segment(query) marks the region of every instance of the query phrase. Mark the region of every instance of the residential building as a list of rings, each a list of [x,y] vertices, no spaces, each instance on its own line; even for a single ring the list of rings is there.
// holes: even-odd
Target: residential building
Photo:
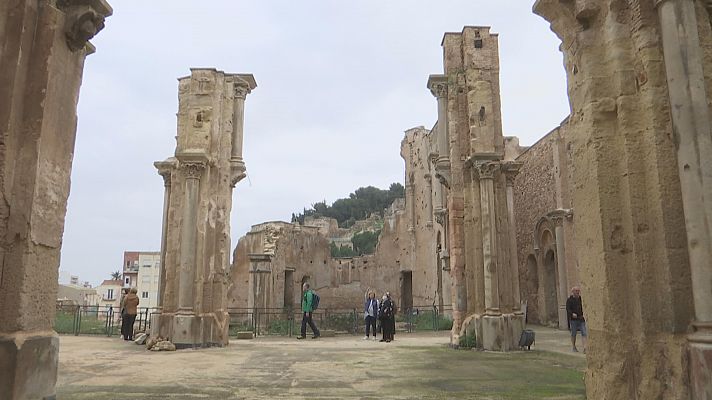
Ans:
[[[146,307],[153,308],[158,306],[158,295],[160,279],[160,252],[142,251],[124,251],[123,274],[122,286],[126,288],[136,288],[140,301],[140,307]]]

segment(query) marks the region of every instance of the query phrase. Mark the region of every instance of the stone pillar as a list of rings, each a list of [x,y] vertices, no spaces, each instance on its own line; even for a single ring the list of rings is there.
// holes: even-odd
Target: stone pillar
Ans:
[[[448,86],[447,77],[443,75],[430,75],[428,82],[428,87],[433,95],[437,98],[438,110],[438,119],[436,135],[437,151],[438,156],[436,160],[436,175],[443,185],[449,188],[450,158],[449,160],[450,151],[448,129]]]
[[[414,233],[415,229],[415,190],[412,176],[410,176],[407,181],[405,186],[406,196],[406,202],[408,221],[408,232]]]
[[[481,213],[484,270],[485,314],[497,316],[501,315],[499,300],[498,266],[498,249],[496,225],[496,214],[494,188],[494,173],[501,167],[498,162],[487,161],[479,163],[475,166],[477,171],[480,183]]]
[[[236,184],[246,176],[245,172],[246,170],[242,154],[243,150],[244,114],[244,107],[247,94],[251,93],[251,88],[255,86],[242,79],[236,77],[233,86],[234,93],[233,112],[232,144],[230,162],[232,172],[231,185],[234,188]]]
[[[76,109],[86,56],[94,52],[94,47],[88,41],[104,27],[104,21],[113,11],[106,1],[5,0],[0,3],[0,130],[2,136],[0,150],[0,395],[3,400],[54,399],[57,376],[59,339],[53,330],[57,295],[57,278],[76,134]]]
[[[523,163],[513,162],[507,162],[503,164],[503,170],[506,180],[506,192],[509,233],[510,271],[512,292],[514,309],[514,313],[523,315],[521,308],[521,299],[518,260],[517,256],[516,223],[514,213],[514,192],[513,187],[514,181]]]
[[[168,215],[170,207],[171,187],[171,177],[172,171],[175,167],[175,162],[163,161],[165,162],[155,162],[154,165],[163,179],[164,183],[164,197],[163,208],[162,227],[161,244],[160,271],[158,301],[159,314],[162,309],[165,286],[166,272],[165,266],[166,252],[166,245],[168,226]]]
[[[178,158],[181,163],[180,167],[185,177],[185,184],[180,242],[180,263],[178,309],[179,313],[189,313],[193,311],[194,293],[196,266],[197,228],[197,211],[200,200],[200,179],[206,164],[206,160],[200,161],[179,156]]]
[[[679,104],[671,104],[668,92],[685,83],[678,81],[668,84],[665,65],[673,55],[663,54],[662,27],[653,1],[632,0],[622,3],[616,0],[537,0],[534,11],[548,20],[552,29],[561,40],[571,111],[566,130],[572,157],[572,204],[576,211],[574,228],[585,314],[588,328],[586,384],[587,398],[598,399],[690,399],[687,331],[694,317],[693,288],[686,236],[680,175],[670,166],[677,165],[675,120],[671,120],[671,110],[678,110]],[[697,26],[707,50],[712,43],[708,21]],[[678,23],[666,28],[682,33],[690,30]]]
[[[709,32],[709,14],[700,5],[698,18],[695,8],[696,2],[689,0],[657,0],[657,6],[660,20],[673,130],[676,139],[678,168],[681,185],[692,280],[693,299],[695,312],[694,333],[689,336],[690,354],[690,373],[692,396],[694,400],[712,398],[712,158],[712,133],[708,94],[706,90],[703,63],[708,62],[700,47],[698,24]],[[706,7],[712,6],[712,2],[706,1]]]
[[[427,215],[426,227],[433,227],[433,192],[432,177],[430,174],[426,174],[425,176],[426,187],[425,191],[426,195],[426,217]]]
[[[167,162],[177,159],[177,170],[172,175],[164,257],[165,273],[162,288],[162,307],[157,334],[172,341],[178,349],[228,345],[229,316],[227,310],[227,278],[230,262],[230,217],[234,185],[246,175],[242,157],[242,125],[245,94],[256,87],[254,76],[247,74],[230,74],[211,68],[193,68],[190,75],[179,79],[178,133],[175,159],[169,158]]]
[[[568,298],[569,288],[569,284],[567,274],[566,262],[564,224],[565,220],[570,214],[569,210],[558,209],[548,214],[555,227],[556,254],[558,282],[558,321],[559,329],[568,330],[568,325],[566,307],[566,302]]]

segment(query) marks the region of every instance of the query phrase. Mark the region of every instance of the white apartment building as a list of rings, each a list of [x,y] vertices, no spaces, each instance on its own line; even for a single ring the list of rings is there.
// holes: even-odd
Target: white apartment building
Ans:
[[[140,301],[139,307],[145,307],[154,308],[158,306],[158,295],[160,280],[160,252],[136,251],[124,251],[123,276],[123,286],[126,287],[136,288]]]

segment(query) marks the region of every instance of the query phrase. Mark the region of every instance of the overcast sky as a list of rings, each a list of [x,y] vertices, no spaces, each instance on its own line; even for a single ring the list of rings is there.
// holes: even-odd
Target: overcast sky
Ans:
[[[391,182],[404,182],[404,164],[399,153],[404,130],[421,125],[431,128],[437,117],[436,102],[426,87],[428,74],[443,73],[441,40],[445,32],[460,32],[465,25],[488,25],[499,35],[504,134],[518,136],[523,144],[530,145],[557,125],[568,113],[565,78],[558,41],[544,20],[530,12],[534,0],[203,0],[111,0],[114,12],[93,42],[98,51],[87,58],[79,104],[79,122],[60,268],[96,285],[121,267],[124,250],[159,251],[164,184],[151,163],[173,155],[175,147],[178,77],[189,75],[189,67],[213,67],[228,72],[253,73],[259,86],[246,98],[244,154],[249,176],[233,191],[232,245],[256,223],[273,220],[289,220],[292,213],[323,199],[330,203],[362,186],[388,187]]]

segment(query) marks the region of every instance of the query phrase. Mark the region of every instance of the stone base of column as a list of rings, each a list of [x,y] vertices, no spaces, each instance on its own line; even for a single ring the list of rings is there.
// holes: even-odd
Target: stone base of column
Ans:
[[[483,314],[485,315],[475,314],[470,316],[464,321],[460,336],[475,334],[476,344],[478,348],[491,351],[511,351],[519,349],[518,345],[520,336],[525,326],[524,315],[517,313],[507,314],[491,315]]]
[[[177,349],[194,348],[221,347],[227,346],[229,341],[228,331],[229,329],[229,315],[225,312],[221,313],[211,313],[199,315],[191,314],[183,314],[165,313],[158,315],[158,321],[157,328],[158,336],[165,338],[172,342]],[[152,326],[152,333],[155,331]],[[152,324],[156,321],[152,320]]]
[[[560,305],[558,311],[558,325],[559,329],[564,330],[568,330],[568,323],[566,307],[565,305]]]
[[[712,329],[706,331],[699,331],[689,336],[689,366],[692,400],[712,399]]]
[[[152,313],[150,316],[150,330],[149,334],[153,337],[157,337],[160,336],[161,326],[162,318],[161,320],[162,313]]]
[[[10,400],[40,399],[45,400],[54,400],[57,377],[59,342],[59,338],[55,332],[44,332],[40,333],[21,333],[6,335],[0,335],[0,373],[0,398]]]

